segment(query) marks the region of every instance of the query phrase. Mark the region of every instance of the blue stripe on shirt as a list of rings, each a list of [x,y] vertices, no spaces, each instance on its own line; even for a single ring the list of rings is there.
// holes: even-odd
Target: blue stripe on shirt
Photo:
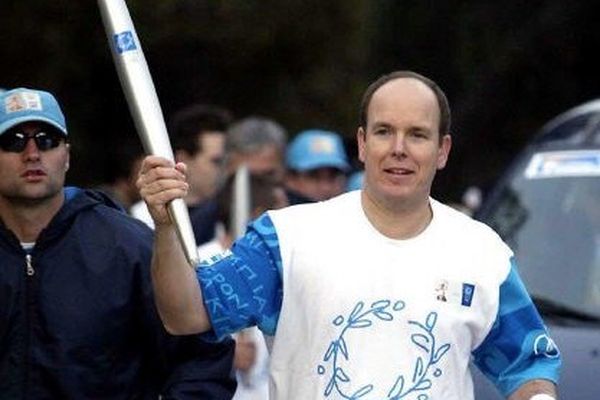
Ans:
[[[248,226],[247,233],[233,244],[232,252],[209,266],[201,264],[196,273],[203,292],[204,303],[210,318],[215,336],[221,338],[247,327],[257,325],[265,334],[274,335],[281,307],[283,292],[281,274],[281,258],[276,230],[268,214],[264,214]]]
[[[534,379],[546,379],[557,383],[561,361],[558,350],[550,338],[540,317],[519,276],[513,258],[509,275],[500,287],[498,315],[489,334],[481,345],[473,352],[474,362],[488,378],[492,380],[503,395],[507,397],[527,381]]]

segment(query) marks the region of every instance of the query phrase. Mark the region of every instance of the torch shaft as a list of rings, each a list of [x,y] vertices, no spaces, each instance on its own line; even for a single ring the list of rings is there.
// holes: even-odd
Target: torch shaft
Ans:
[[[147,153],[174,160],[173,154],[162,112],[153,81],[149,71],[148,66],[126,4],[124,0],[98,0],[103,22],[119,78],[139,136]],[[168,208],[171,217],[175,224],[177,233],[188,261],[191,265],[195,265],[199,260],[196,243],[187,208],[181,198],[169,203]]]

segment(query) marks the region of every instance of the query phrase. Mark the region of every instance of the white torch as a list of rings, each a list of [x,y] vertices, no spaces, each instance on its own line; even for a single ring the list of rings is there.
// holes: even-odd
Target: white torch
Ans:
[[[126,4],[124,0],[97,0],[120,81],[139,135],[145,149],[146,153],[163,157],[174,161],[173,153],[163,116],[151,75]],[[186,205],[181,198],[169,203],[168,208],[170,215],[176,226],[176,230],[188,262],[193,266],[199,261],[195,239]]]

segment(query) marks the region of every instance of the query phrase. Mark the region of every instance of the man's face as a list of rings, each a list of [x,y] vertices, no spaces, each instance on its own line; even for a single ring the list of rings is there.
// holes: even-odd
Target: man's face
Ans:
[[[190,196],[193,202],[201,201],[211,197],[215,194],[217,187],[217,183],[221,172],[224,153],[225,135],[221,132],[208,132],[198,136],[199,144],[201,150],[190,156],[187,152],[182,151],[178,153],[178,160],[184,162],[188,167],[188,181],[190,185]]]
[[[346,178],[342,172],[335,168],[327,168],[318,168],[313,170],[293,173],[288,176],[287,180],[290,188],[302,195],[312,200],[318,201],[327,200],[340,194],[345,190]]]
[[[266,145],[256,151],[248,154],[234,153],[228,155],[228,173],[234,173],[239,166],[246,165],[250,173],[256,175],[269,176],[276,182],[282,182],[285,170],[282,153],[276,145]]]
[[[408,77],[388,82],[375,92],[369,105],[366,131],[360,128],[357,134],[360,160],[365,163],[365,190],[367,195],[375,201],[387,207],[402,208],[418,206],[428,201],[433,180],[437,170],[445,166],[451,146],[450,135],[439,136],[440,111],[433,91],[420,81]]]
[[[61,196],[69,160],[69,148],[63,139],[57,147],[41,151],[33,139],[28,139],[24,149],[19,152],[6,151],[0,148],[0,200],[23,204],[38,204]],[[27,136],[31,136],[43,131],[49,131],[48,125],[38,122],[27,122],[18,125],[2,135],[9,135],[13,132],[17,131]]]

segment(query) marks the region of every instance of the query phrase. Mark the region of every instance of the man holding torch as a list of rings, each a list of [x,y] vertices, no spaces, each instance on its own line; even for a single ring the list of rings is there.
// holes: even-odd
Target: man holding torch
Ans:
[[[417,399],[472,400],[474,395],[469,363],[471,358],[508,400],[551,400],[557,397],[556,387],[560,366],[560,354],[545,327],[520,278],[512,252],[490,228],[429,197],[436,172],[445,166],[451,149],[450,110],[445,94],[434,81],[411,71],[397,71],[372,82],[363,95],[357,139],[360,159],[365,165],[364,188],[319,203],[299,205],[265,213],[250,225],[246,234],[226,252],[192,268],[185,259],[165,204],[186,194],[185,166],[159,157],[147,157],[137,183],[156,223],[152,273],[159,313],[168,331],[178,334],[204,332],[219,337],[255,324],[273,339],[270,368],[270,394],[272,400],[337,399]]]

